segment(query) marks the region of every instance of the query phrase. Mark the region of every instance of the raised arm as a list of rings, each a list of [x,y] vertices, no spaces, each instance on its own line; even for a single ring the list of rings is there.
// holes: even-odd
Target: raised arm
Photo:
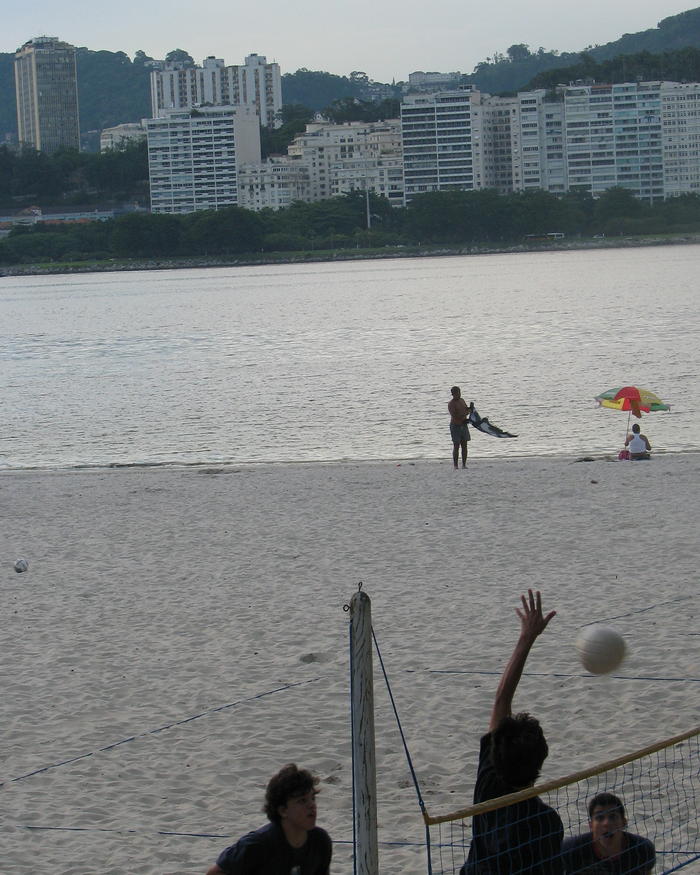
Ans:
[[[511,716],[513,698],[521,677],[530,650],[536,639],[544,630],[556,612],[551,610],[545,617],[542,612],[540,591],[528,590],[528,596],[521,595],[522,609],[515,608],[520,619],[521,629],[519,637],[509,661],[504,671],[498,686],[491,716],[489,731],[493,731],[504,717]]]

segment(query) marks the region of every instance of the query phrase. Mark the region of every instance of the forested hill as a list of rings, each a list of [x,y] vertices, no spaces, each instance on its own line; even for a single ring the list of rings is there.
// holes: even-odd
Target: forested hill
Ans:
[[[647,51],[624,55],[598,61],[589,53],[582,53],[578,58],[578,62],[571,66],[543,72],[537,75],[528,85],[529,89],[553,89],[558,85],[580,80],[592,80],[602,83],[616,83],[634,81],[653,81],[658,80],[696,82],[700,81],[700,49],[689,47],[653,54]]]
[[[476,85],[482,91],[497,94],[525,89],[539,74],[560,68],[571,68],[580,63],[583,57],[590,56],[598,63],[621,55],[635,55],[643,52],[656,53],[670,52],[687,47],[700,48],[700,7],[664,19],[654,28],[632,34],[625,34],[619,40],[602,45],[582,48],[580,52],[566,53],[540,48],[532,52],[529,46],[522,44],[512,45],[504,55],[497,53],[476,66],[474,73],[464,78],[466,82]]]
[[[645,51],[657,53],[679,49],[689,46],[700,48],[700,7],[663,19],[655,28],[632,34],[625,34],[617,41],[594,47],[589,49],[591,55],[598,60],[605,60],[621,54],[633,54]]]
[[[655,28],[632,34],[625,34],[617,41],[598,46],[582,48],[581,52],[565,53],[540,48],[534,51],[524,44],[513,45],[503,54],[498,53],[477,65],[473,74],[464,77],[464,81],[474,84],[484,91],[495,94],[525,89],[540,74],[563,67],[557,81],[565,81],[571,70],[581,70],[582,64],[598,71],[597,79],[605,75],[605,62],[620,55],[638,56],[642,53],[666,55],[666,59],[647,67],[636,62],[624,72],[632,78],[636,75],[671,78],[692,78],[676,76],[671,70],[684,67],[668,61],[669,53],[676,55],[687,46],[700,50],[700,7],[663,19]],[[81,132],[92,131],[121,123],[137,121],[150,115],[149,57],[141,50],[131,60],[124,52],[95,51],[80,47],[77,54]],[[284,104],[301,104],[313,110],[321,110],[342,97],[370,98],[372,83],[364,73],[354,72],[344,76],[302,68],[294,73],[285,73],[282,78]],[[16,136],[16,117],[13,66],[14,52],[0,53],[0,142],[8,133]]]

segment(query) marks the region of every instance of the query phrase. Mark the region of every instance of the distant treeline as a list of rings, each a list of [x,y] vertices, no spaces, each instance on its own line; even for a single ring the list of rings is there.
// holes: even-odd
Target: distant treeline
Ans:
[[[284,210],[255,213],[236,207],[177,216],[133,212],[112,220],[81,225],[37,225],[16,227],[0,244],[0,263],[11,264],[138,258],[232,256],[269,252],[330,251],[356,248],[369,249],[389,246],[511,244],[521,242],[530,235],[564,234],[568,237],[603,235],[608,236],[700,232],[700,195],[690,194],[653,205],[641,204],[629,191],[614,188],[595,201],[588,194],[572,193],[559,197],[541,190],[504,196],[492,191],[427,193],[416,197],[407,208],[394,209],[385,198],[370,196],[371,230],[366,227],[367,204],[362,191],[312,204],[296,203]]]
[[[553,88],[558,85],[580,80],[593,80],[600,83],[612,83],[661,80],[683,82],[700,82],[700,49],[688,47],[683,49],[655,54],[646,51],[635,54],[617,56],[612,59],[597,61],[591,53],[581,53],[577,62],[572,66],[557,69],[539,74],[530,83],[529,88]]]
[[[28,148],[16,150],[0,145],[0,208],[15,210],[26,206],[85,205],[136,202],[146,206],[149,202],[149,182],[147,148],[144,142],[128,144],[123,150],[113,150],[103,153],[85,153],[67,149],[50,155]]]

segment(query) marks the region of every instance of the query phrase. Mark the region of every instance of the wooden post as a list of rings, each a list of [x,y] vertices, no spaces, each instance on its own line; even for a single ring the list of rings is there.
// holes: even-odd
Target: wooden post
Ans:
[[[353,738],[353,781],[355,806],[355,875],[378,875],[377,811],[373,681],[371,599],[361,590],[353,595],[350,605],[351,629],[351,699]]]

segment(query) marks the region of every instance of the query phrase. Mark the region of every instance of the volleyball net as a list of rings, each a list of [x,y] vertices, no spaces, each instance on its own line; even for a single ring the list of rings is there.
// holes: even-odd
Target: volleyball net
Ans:
[[[526,790],[443,815],[432,815],[422,808],[428,836],[428,871],[435,875],[456,875],[467,860],[471,844],[474,818],[478,818],[484,847],[500,849],[491,859],[480,856],[478,867],[466,871],[516,874],[522,872],[586,872],[592,875],[605,872],[669,873],[695,865],[700,873],[700,828],[698,816],[700,781],[700,726],[629,754],[557,780],[545,782]],[[600,793],[611,793],[624,803],[628,850],[614,861],[599,862],[590,837],[588,803]],[[557,812],[562,821],[565,840],[562,851],[559,845],[559,835],[549,827],[551,820],[535,797]],[[566,838],[581,836],[571,847]]]

